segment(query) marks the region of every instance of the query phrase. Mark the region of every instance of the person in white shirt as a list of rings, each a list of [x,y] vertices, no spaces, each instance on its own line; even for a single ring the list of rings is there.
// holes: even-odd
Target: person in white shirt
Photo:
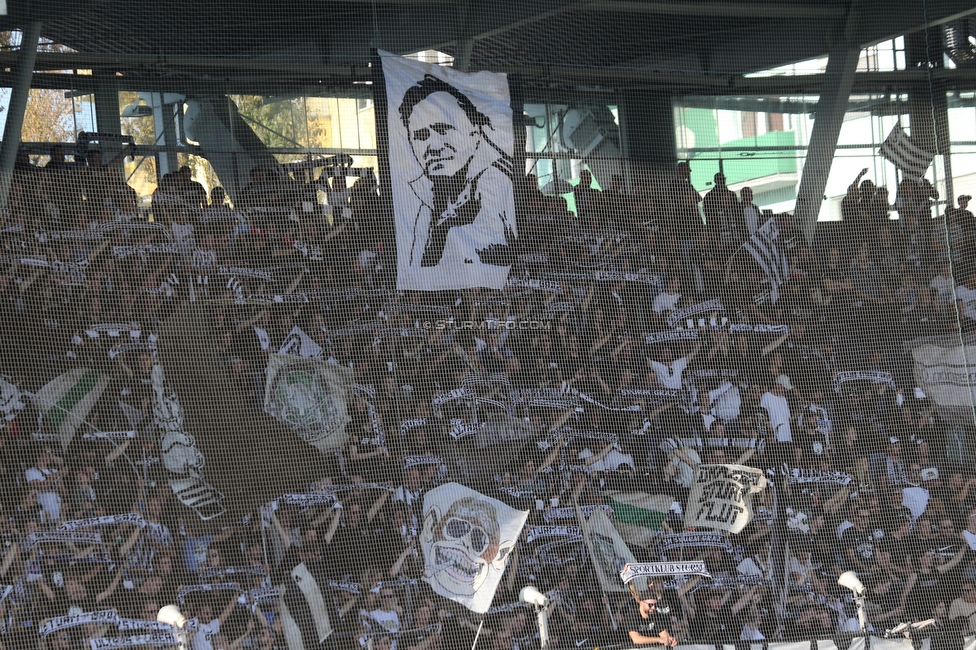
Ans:
[[[751,238],[761,225],[759,209],[752,203],[753,197],[753,190],[749,187],[743,187],[740,193],[742,211],[748,234]]]
[[[774,459],[776,464],[795,462],[795,450],[791,450],[793,440],[791,429],[791,415],[789,403],[786,397],[786,392],[794,389],[787,375],[779,375],[770,389],[761,397],[760,406],[768,412],[770,427],[775,437],[774,444]]]
[[[941,264],[939,274],[932,278],[928,286],[937,292],[939,300],[940,306],[948,305],[952,303],[954,295],[955,282],[953,276],[951,263],[947,260]]]
[[[713,390],[699,393],[703,408],[702,410],[724,422],[731,422],[738,418],[741,408],[741,395],[738,386],[726,380]]]
[[[399,608],[396,602],[396,594],[392,587],[383,587],[380,591],[380,607],[369,612],[369,617],[372,619],[371,623],[377,623],[385,632],[395,633],[400,630],[401,624],[398,610]],[[374,632],[378,631],[370,629]]]
[[[220,633],[221,626],[235,610],[239,593],[231,592],[230,600],[218,616],[213,619],[213,605],[206,599],[202,601],[196,613],[200,622],[197,630],[192,637],[191,644],[192,650],[214,650],[214,637]]]
[[[793,441],[790,425],[791,415],[789,404],[785,393],[794,389],[787,375],[779,375],[770,389],[761,398],[760,405],[769,413],[769,421],[777,442],[781,443]]]
[[[682,373],[689,363],[694,360],[701,348],[701,341],[699,340],[690,354],[674,360],[674,354],[670,346],[666,346],[659,354],[661,361],[653,360],[649,363],[658,381],[663,387],[674,390],[681,389],[682,385]]]
[[[25,471],[25,480],[29,488],[37,490],[37,501],[42,506],[46,522],[60,521],[61,517],[61,509],[62,501],[59,482],[65,474],[63,459],[55,455],[53,448],[49,445],[45,445],[40,453],[34,466]]]
[[[965,284],[959,284],[956,289],[957,304],[960,312],[967,318],[976,320],[976,289],[969,287],[976,287],[976,281],[972,278]]]
[[[956,619],[966,619],[966,623],[963,628],[970,634],[976,631],[976,583],[968,580],[963,582],[959,596],[951,602],[949,608],[948,617],[952,622]]]
[[[744,619],[744,624],[740,636],[740,641],[760,641],[766,638],[760,630],[762,622],[762,615],[756,607],[752,607]]]
[[[680,292],[681,284],[680,279],[673,277],[668,280],[664,291],[658,294],[654,299],[652,308],[655,313],[665,316],[672,311],[676,309],[682,294]]]

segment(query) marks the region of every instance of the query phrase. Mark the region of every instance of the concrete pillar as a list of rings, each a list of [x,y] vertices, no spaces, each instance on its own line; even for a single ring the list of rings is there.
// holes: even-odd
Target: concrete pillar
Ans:
[[[175,113],[177,106],[182,106],[182,96],[177,96],[167,93],[154,93],[141,94],[152,107],[157,146],[170,148],[175,147],[179,144],[177,134]],[[172,150],[164,150],[157,153],[157,175],[160,179],[166,174],[179,170],[178,153]]]
[[[631,171],[654,172],[670,177],[673,173],[676,161],[676,147],[673,99],[669,93],[658,90],[626,90],[618,94],[618,112],[622,135],[622,144],[625,158],[640,169]]]
[[[924,82],[912,85],[909,89],[908,105],[909,111],[909,125],[912,142],[920,147],[943,157],[946,187],[947,206],[955,206],[948,121],[946,87],[945,82],[941,80],[933,80],[931,84]],[[937,70],[943,68],[943,39],[941,26],[907,35],[905,44],[906,48],[906,65],[908,69]]]
[[[462,72],[468,72],[470,65],[471,56],[474,44],[474,39],[469,38],[458,41],[456,55],[453,64],[454,68]]]
[[[830,51],[807,153],[799,186],[794,214],[798,225],[802,228],[807,242],[812,243],[814,233],[839,135],[846,111],[861,47],[842,40]]]
[[[41,22],[28,23],[23,32],[20,53],[13,72],[13,83],[10,100],[8,107],[2,143],[0,143],[0,207],[6,207],[18,150],[20,145],[25,113],[28,101],[38,42],[40,37]]]
[[[120,116],[121,112],[117,84],[112,80],[105,79],[99,82],[96,89],[94,100],[96,119],[96,127],[99,133],[109,133],[118,135],[122,133]]]

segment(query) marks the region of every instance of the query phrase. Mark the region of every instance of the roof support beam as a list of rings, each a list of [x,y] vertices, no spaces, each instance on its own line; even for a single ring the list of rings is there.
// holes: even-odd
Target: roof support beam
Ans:
[[[847,37],[856,21],[856,11],[848,19],[843,34],[837,37],[829,55],[809,144],[797,193],[795,215],[808,243],[812,243],[822,201],[853,84],[861,49],[859,45],[850,42]]]
[[[478,13],[477,19],[469,21],[460,37],[429,43],[423,49],[442,49],[456,44],[460,41],[467,40],[476,41],[497,36],[524,26],[548,19],[569,11],[577,10],[586,6],[590,0],[535,0],[531,2],[517,2],[512,10],[506,12],[489,0],[481,0],[476,6],[472,6],[466,11]],[[507,16],[514,16],[514,19],[503,19]]]
[[[694,2],[682,1],[660,2],[645,2],[626,0],[595,0],[585,5],[586,10],[630,13],[716,17],[746,17],[818,19],[843,17],[847,6],[840,4],[804,5],[761,2]]]
[[[8,200],[16,158],[21,141],[25,114],[30,92],[34,66],[41,29],[41,22],[31,22],[24,28],[16,63],[13,71],[12,88],[2,140],[0,144],[0,207],[6,207]]]
[[[112,74],[120,90],[144,90],[189,93],[219,89],[222,94],[264,94],[274,87],[280,95],[286,85],[314,95],[313,88],[334,90],[342,86],[362,97],[369,89],[360,83],[371,79],[370,68],[365,65],[339,66],[287,60],[210,57],[68,53],[38,52],[33,70],[93,70]],[[825,74],[786,75],[761,77],[715,74],[684,73],[620,67],[588,68],[557,66],[526,65],[517,67],[491,66],[493,71],[521,74],[526,81],[544,80],[548,84],[600,87],[608,91],[626,89],[662,89],[674,95],[729,96],[818,96],[825,81]],[[943,80],[948,90],[971,90],[976,84],[976,68],[913,70],[855,73],[852,88],[857,92],[895,93],[908,91],[912,84]],[[39,72],[33,75],[32,87],[95,92],[97,80],[90,74],[60,74]],[[14,74],[2,70],[15,68],[18,52],[2,52],[0,56],[0,87],[12,87]],[[150,77],[163,72],[172,73],[167,76]],[[479,70],[481,66],[472,65],[470,70]]]

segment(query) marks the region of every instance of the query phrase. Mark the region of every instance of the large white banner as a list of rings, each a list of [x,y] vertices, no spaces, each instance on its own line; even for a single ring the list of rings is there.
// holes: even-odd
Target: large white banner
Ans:
[[[914,360],[914,373],[916,384],[937,405],[939,413],[946,420],[966,425],[972,423],[973,402],[976,397],[976,334],[965,334],[961,341],[959,336],[935,337],[920,339],[908,343]]]
[[[502,575],[528,516],[528,512],[514,509],[499,501],[457,483],[449,483],[429,491],[424,497],[423,524],[421,546],[425,564],[424,578],[437,594],[455,601],[477,613],[485,613],[490,607]]]
[[[513,168],[514,143],[513,114],[507,75],[485,71],[469,73],[380,52],[386,89],[390,178],[396,228],[398,290],[437,290],[479,287],[502,289],[514,258],[514,245],[517,238],[513,178],[524,171]]]
[[[738,533],[747,525],[752,516],[751,504],[753,495],[766,487],[766,480],[763,470],[741,465],[698,465],[695,470],[685,515],[684,527],[704,527]]]

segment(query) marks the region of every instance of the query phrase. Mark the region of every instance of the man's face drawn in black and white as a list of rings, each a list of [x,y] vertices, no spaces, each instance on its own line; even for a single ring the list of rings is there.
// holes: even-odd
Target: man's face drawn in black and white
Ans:
[[[417,104],[411,113],[408,124],[409,138],[415,156],[427,177],[447,177],[455,175],[471,161],[481,144],[482,140],[478,127],[473,125],[455,98],[445,92],[436,92]]]

